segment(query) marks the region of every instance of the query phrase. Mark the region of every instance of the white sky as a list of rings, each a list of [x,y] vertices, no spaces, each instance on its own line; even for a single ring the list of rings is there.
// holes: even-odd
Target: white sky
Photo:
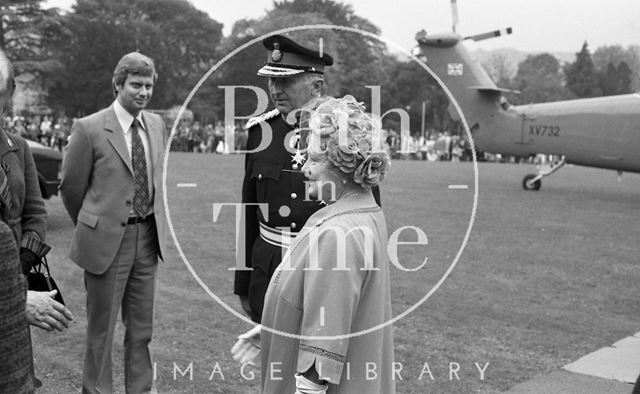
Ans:
[[[457,0],[459,13],[458,32],[464,35],[471,35],[510,26],[515,30],[511,36],[482,41],[476,46],[487,49],[510,47],[524,51],[578,52],[586,39],[592,52],[597,46],[618,44],[626,46],[633,44],[640,45],[640,0]],[[449,0],[385,0],[381,1],[361,0],[343,0],[351,5],[357,14],[366,18],[381,28],[383,37],[396,43],[409,50],[415,45],[414,36],[417,31],[424,29],[429,33],[446,32],[451,31],[451,12]],[[224,24],[223,34],[228,35],[234,22],[242,18],[256,18],[264,15],[266,10],[272,7],[272,0],[235,0],[229,1],[213,0],[191,0],[195,7],[207,12],[214,19]],[[68,9],[75,0],[48,0],[46,4]]]

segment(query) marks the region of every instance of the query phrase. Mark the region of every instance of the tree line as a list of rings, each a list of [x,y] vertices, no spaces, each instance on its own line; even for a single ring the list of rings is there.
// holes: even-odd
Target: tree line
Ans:
[[[575,55],[574,61],[563,63],[550,53],[542,53],[528,56],[518,64],[516,74],[511,77],[507,58],[503,55],[495,54],[487,59],[483,65],[496,81],[499,86],[519,91],[519,94],[509,94],[509,101],[514,104],[524,104],[624,94],[631,93],[640,88],[640,46],[630,46],[626,49],[619,45],[614,45],[599,47],[592,55],[586,41]]]
[[[268,55],[260,42],[249,45],[220,65],[221,60],[234,50],[266,33],[292,26],[327,24],[347,26],[379,35],[381,30],[368,20],[356,14],[351,7],[336,0],[276,0],[263,18],[236,20],[228,37],[222,33],[223,25],[185,0],[78,0],[70,12],[42,8],[42,0],[5,0],[0,7],[0,46],[14,63],[16,75],[32,75],[30,81],[46,92],[44,104],[58,113],[65,113],[69,116],[81,116],[105,107],[112,103],[111,78],[115,62],[125,53],[137,50],[155,59],[160,78],[151,104],[152,108],[165,109],[181,105],[198,82],[203,82],[191,99],[189,107],[198,121],[210,123],[223,119],[225,107],[223,86],[236,85],[266,88],[266,80],[255,75]],[[381,86],[381,112],[400,107],[410,115],[412,131],[420,131],[424,108],[427,129],[454,130],[457,126],[447,112],[449,100],[433,79],[427,77],[420,66],[390,53],[384,43],[372,37],[342,30],[296,30],[286,34],[303,44],[318,47],[318,35],[322,36],[325,51],[334,55],[335,63],[326,74],[329,95],[353,94],[370,108],[372,90],[369,86]],[[592,57],[586,42],[574,61],[563,65],[551,54],[531,55],[518,65],[517,73],[511,77],[504,69],[504,59],[494,58],[487,65],[499,86],[520,90],[520,94],[508,97],[513,104],[627,93],[639,87],[640,52],[637,47],[624,48],[616,46],[598,48]],[[234,103],[237,114],[251,115],[256,109],[256,94],[248,89],[236,89]],[[399,116],[387,116],[384,121],[386,127],[400,130]],[[203,76],[217,65],[216,70],[203,80]]]

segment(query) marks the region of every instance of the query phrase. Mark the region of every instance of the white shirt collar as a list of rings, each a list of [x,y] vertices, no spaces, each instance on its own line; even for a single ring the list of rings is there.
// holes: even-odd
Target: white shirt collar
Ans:
[[[129,134],[134,117],[125,109],[122,106],[117,99],[114,102],[113,106],[115,114],[122,129],[125,134]],[[146,130],[144,123],[142,119],[142,112],[139,112],[136,117],[138,120],[143,130]]]

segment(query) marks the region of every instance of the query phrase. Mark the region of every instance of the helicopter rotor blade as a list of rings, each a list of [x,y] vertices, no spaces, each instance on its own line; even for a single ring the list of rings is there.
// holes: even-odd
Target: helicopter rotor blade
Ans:
[[[465,40],[470,39],[474,41],[479,41],[492,38],[498,37],[502,35],[507,35],[512,34],[512,29],[513,28],[509,27],[507,28],[483,33],[470,36],[464,37]]]
[[[459,20],[458,15],[457,0],[451,0],[452,23],[452,27],[453,33],[456,33],[458,22]]]

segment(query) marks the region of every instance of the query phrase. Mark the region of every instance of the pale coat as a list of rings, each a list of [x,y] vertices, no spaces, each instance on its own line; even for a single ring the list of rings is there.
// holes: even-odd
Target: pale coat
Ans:
[[[70,258],[83,269],[97,275],[104,273],[113,262],[123,238],[133,199],[135,186],[131,159],[122,129],[112,106],[76,121],[72,127],[70,139],[63,160],[60,190],[63,203],[72,220],[76,226],[71,241]],[[153,183],[155,194],[153,209],[155,216],[160,253],[160,257],[165,256],[165,247],[166,221],[162,195],[162,170],[164,153],[165,127],[162,118],[158,115],[143,111],[142,116],[144,125],[149,137],[153,172]]]
[[[384,215],[369,192],[359,196],[346,198],[320,210],[310,217],[305,227],[295,239],[271,280],[266,297],[262,321],[261,345],[262,351],[262,393],[291,393],[295,391],[294,373],[303,373],[313,366],[329,384],[328,393],[395,393],[395,383],[392,379],[394,354],[391,324],[381,327],[392,318],[391,309],[389,267],[386,249],[387,233]],[[300,339],[272,333],[263,327],[275,329],[282,333],[306,336]],[[375,368],[377,379],[367,379],[367,369]],[[371,332],[353,337],[334,338],[367,330]]]

